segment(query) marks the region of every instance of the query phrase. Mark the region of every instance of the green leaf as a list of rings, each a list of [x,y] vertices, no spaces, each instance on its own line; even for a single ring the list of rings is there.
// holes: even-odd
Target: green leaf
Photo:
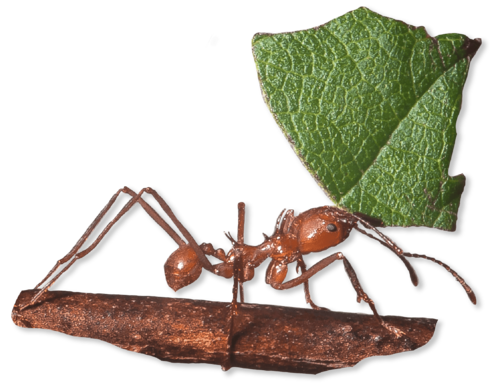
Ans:
[[[278,34],[256,34],[253,39],[253,51],[262,91],[270,110],[298,156],[330,198],[339,206],[353,212],[361,212],[380,219],[388,226],[427,226],[454,231],[461,194],[465,183],[464,175],[449,177],[448,170],[456,135],[455,124],[460,110],[462,90],[471,60],[481,43],[480,39],[472,40],[461,34],[449,34],[432,37],[421,27],[415,27],[377,14],[365,8],[359,8],[324,25],[303,31]]]

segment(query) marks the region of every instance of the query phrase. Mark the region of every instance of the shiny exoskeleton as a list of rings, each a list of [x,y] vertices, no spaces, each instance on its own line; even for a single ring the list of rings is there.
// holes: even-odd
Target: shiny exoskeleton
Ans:
[[[354,229],[376,240],[396,254],[403,262],[408,270],[413,284],[418,285],[418,277],[406,257],[423,258],[441,265],[459,281],[474,304],[476,300],[474,293],[461,277],[447,265],[431,257],[405,252],[375,227],[382,225],[380,221],[359,213],[350,213],[343,209],[327,206],[311,209],[296,216],[293,210],[283,211],[277,220],[274,233],[270,236],[265,236],[265,241],[257,246],[251,246],[244,243],[244,204],[240,202],[237,241],[228,233],[233,248],[227,253],[222,249],[215,249],[210,243],[198,245],[192,236],[176,217],[166,202],[152,188],[144,188],[137,194],[125,186],[114,195],[68,254],[58,261],[50,272],[36,287],[39,291],[28,304],[24,305],[22,309],[31,306],[52,286],[55,281],[79,259],[85,256],[94,249],[113,226],[134,204],[139,203],[158,225],[162,227],[180,247],[165,262],[165,272],[167,283],[175,291],[194,282],[200,276],[203,269],[226,278],[234,278],[231,325],[229,335],[229,351],[232,337],[233,321],[236,313],[238,288],[240,284],[240,301],[243,302],[242,283],[251,280],[254,276],[256,268],[267,259],[271,259],[266,274],[266,282],[274,288],[281,290],[291,288],[303,283],[307,302],[315,309],[321,309],[312,302],[309,290],[308,280],[318,272],[335,261],[342,260],[344,267],[357,294],[357,300],[367,302],[379,323],[398,337],[405,334],[393,326],[387,324],[379,315],[373,302],[363,290],[352,266],[343,254],[339,252],[330,255],[307,269],[303,256],[313,252],[323,251],[339,244],[345,240]],[[89,247],[80,251],[86,240],[115,202],[120,193],[126,193],[132,197]],[[145,193],[152,195],[183,236],[183,238],[141,197]],[[285,281],[289,264],[296,263],[296,268],[301,270],[301,275],[291,280]],[[222,262],[212,265],[205,255],[213,256]],[[49,281],[48,280],[63,264],[67,264]],[[225,368],[230,367],[227,360]],[[368,229],[376,234],[368,233]]]
[[[278,218],[273,235],[269,237],[265,235],[265,240],[261,245],[253,246],[238,242],[228,235],[233,247],[226,255],[224,249],[216,249],[210,244],[202,243],[199,248],[206,255],[212,255],[223,262],[214,266],[214,274],[227,278],[232,278],[234,271],[234,262],[237,255],[240,262],[241,272],[239,279],[241,283],[251,280],[254,276],[256,268],[268,258],[272,260],[266,272],[266,283],[277,289],[289,288],[283,283],[288,271],[288,265],[295,262],[305,274],[306,268],[302,256],[314,252],[319,252],[339,244],[347,238],[355,222],[341,209],[327,206],[311,209],[295,217],[293,210],[283,211]],[[165,271],[167,282],[172,289],[177,290],[195,281],[201,273],[201,264],[197,255],[191,245],[187,244],[181,246],[170,256],[165,265]]]

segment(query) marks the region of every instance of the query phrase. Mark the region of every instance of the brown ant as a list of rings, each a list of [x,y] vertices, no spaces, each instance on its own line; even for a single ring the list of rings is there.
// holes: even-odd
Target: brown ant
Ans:
[[[265,235],[265,241],[256,247],[244,243],[244,229],[245,207],[244,203],[238,204],[238,233],[236,241],[230,234],[225,234],[233,245],[228,253],[205,243],[198,245],[186,228],[181,224],[165,201],[152,188],[144,188],[137,194],[125,186],[113,196],[69,253],[57,262],[51,271],[36,287],[39,291],[28,304],[24,305],[22,309],[34,304],[74,262],[85,256],[95,248],[110,229],[135,203],[139,203],[148,214],[169,234],[179,247],[165,262],[165,274],[168,285],[175,291],[192,283],[199,277],[203,269],[226,278],[234,278],[233,296],[228,346],[230,353],[234,316],[237,312],[237,295],[240,291],[240,303],[244,301],[242,284],[254,277],[255,269],[268,258],[272,259],[266,271],[266,283],[279,290],[287,289],[303,284],[307,303],[314,309],[321,310],[313,302],[310,296],[308,280],[318,272],[337,260],[342,260],[346,271],[357,294],[357,302],[364,300],[369,306],[378,322],[398,338],[405,333],[384,321],[378,313],[373,301],[363,290],[355,272],[347,258],[340,252],[334,253],[307,269],[302,256],[314,252],[319,252],[339,244],[345,240],[353,228],[379,242],[397,255],[408,269],[412,283],[416,286],[418,282],[417,275],[406,257],[421,258],[429,260],[442,266],[458,280],[465,290],[472,303],[476,304],[475,294],[462,278],[447,265],[431,257],[405,252],[390,239],[378,230],[376,226],[384,226],[380,221],[360,213],[350,213],[340,208],[327,206],[311,209],[295,216],[293,210],[283,211],[279,216],[272,236]],[[79,250],[92,232],[114,203],[121,192],[133,197],[107,225],[93,243],[86,249],[80,252]],[[140,197],[146,192],[152,195],[182,234],[186,241],[181,238],[150,205]],[[296,263],[296,269],[302,273],[297,277],[284,283],[290,263]],[[53,279],[40,288],[61,265],[68,263]],[[213,266],[205,256],[213,256],[223,262]],[[368,233],[365,229],[373,231],[378,237]],[[223,368],[229,368],[228,362]]]

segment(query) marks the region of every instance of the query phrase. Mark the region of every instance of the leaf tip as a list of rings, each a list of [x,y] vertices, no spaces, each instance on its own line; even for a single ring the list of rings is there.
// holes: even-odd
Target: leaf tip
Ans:
[[[482,39],[478,38],[474,39],[466,38],[466,39],[462,47],[466,54],[469,59],[472,59],[480,47],[482,43]]]

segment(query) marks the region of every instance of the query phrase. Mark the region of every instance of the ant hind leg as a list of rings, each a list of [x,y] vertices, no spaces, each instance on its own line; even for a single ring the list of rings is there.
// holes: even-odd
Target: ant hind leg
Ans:
[[[213,273],[215,272],[213,266],[206,257],[203,251],[189,232],[177,218],[169,206],[161,196],[152,188],[149,187],[142,190],[154,197],[155,199],[167,215],[178,229],[195,252],[203,268]]]
[[[68,254],[58,261],[45,277],[34,289],[39,289],[63,264],[68,263],[58,274],[42,287],[29,303],[22,306],[21,310],[22,310],[34,304],[56,281],[61,275],[65,272],[79,259],[85,256],[94,249],[117,221],[138,201],[145,190],[142,190],[130,200],[126,204],[119,212],[112,221],[110,221],[93,243],[86,249],[80,252],[78,252],[87,239],[113,205],[121,192],[127,193],[129,189],[125,187],[116,192],[104,208],[103,208]]]

